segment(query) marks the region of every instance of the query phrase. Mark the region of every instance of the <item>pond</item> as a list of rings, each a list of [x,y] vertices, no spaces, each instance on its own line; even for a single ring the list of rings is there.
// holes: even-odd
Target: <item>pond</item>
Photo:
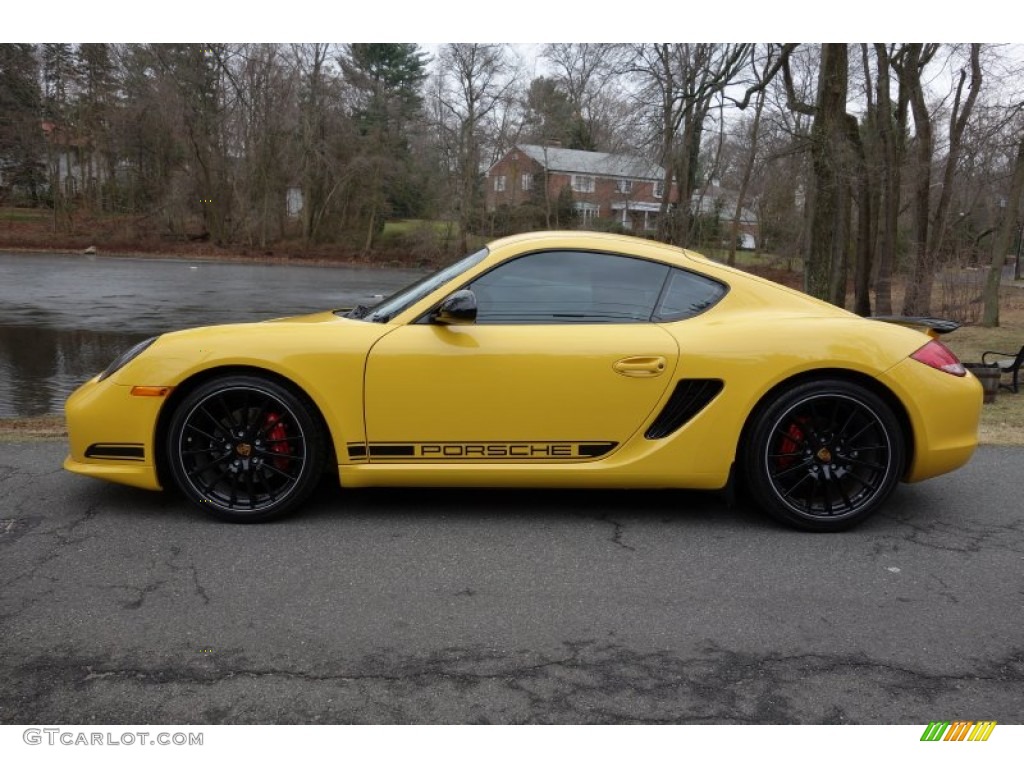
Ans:
[[[163,332],[201,325],[261,320],[373,302],[375,296],[386,295],[421,277],[423,270],[209,262],[178,259],[127,258],[62,254],[0,254],[0,418],[60,413],[67,396],[80,384],[106,367],[112,359],[134,342]]]

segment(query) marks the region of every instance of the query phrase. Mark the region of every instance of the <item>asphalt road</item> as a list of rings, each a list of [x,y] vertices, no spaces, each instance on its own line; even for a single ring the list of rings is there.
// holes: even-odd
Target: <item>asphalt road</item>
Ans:
[[[942,718],[1024,723],[1024,449],[984,447],[968,467],[950,476],[899,489],[884,513],[846,535],[795,533],[712,495],[658,492],[348,491],[323,487],[303,515],[261,527],[211,522],[175,497],[104,484],[61,471],[62,442],[0,443],[0,723],[15,723],[924,723]]]

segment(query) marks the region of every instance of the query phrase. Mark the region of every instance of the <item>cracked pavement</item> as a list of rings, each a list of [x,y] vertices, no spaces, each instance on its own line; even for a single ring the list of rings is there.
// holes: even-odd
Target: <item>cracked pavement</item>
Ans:
[[[1024,448],[983,447],[969,466],[946,477],[898,489],[885,511],[854,531],[835,536],[791,532],[747,509],[730,509],[718,495],[670,492],[423,490],[342,491],[326,482],[301,515],[258,527],[213,522],[172,494],[155,494],[78,477],[59,470],[66,446],[56,442],[0,443],[0,723],[924,723],[937,718],[1024,722],[1024,510],[1019,497]]]

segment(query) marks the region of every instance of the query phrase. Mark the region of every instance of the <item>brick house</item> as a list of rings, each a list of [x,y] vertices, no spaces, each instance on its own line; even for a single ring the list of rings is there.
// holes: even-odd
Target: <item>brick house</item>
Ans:
[[[636,156],[567,149],[529,144],[517,144],[488,169],[485,180],[487,208],[491,211],[502,205],[515,206],[536,199],[546,179],[548,199],[555,200],[563,188],[568,186],[583,227],[599,218],[616,221],[625,229],[641,231],[655,229],[664,193],[664,168]],[[675,203],[675,184],[669,191],[669,203]]]

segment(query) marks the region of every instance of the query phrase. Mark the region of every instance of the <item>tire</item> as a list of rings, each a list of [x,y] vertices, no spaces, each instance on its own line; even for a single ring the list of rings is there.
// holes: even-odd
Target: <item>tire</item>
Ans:
[[[776,519],[802,530],[828,532],[846,530],[858,524],[877,511],[894,490],[904,470],[906,450],[904,433],[890,407],[877,395],[863,387],[845,380],[823,380],[803,383],[785,391],[758,410],[741,458],[747,488],[755,503]]]
[[[269,379],[240,374],[211,380],[187,395],[177,407],[169,424],[166,443],[167,464],[179,490],[200,509],[222,520],[245,523],[262,522],[294,512],[317,486],[327,451],[325,430],[309,398]]]

